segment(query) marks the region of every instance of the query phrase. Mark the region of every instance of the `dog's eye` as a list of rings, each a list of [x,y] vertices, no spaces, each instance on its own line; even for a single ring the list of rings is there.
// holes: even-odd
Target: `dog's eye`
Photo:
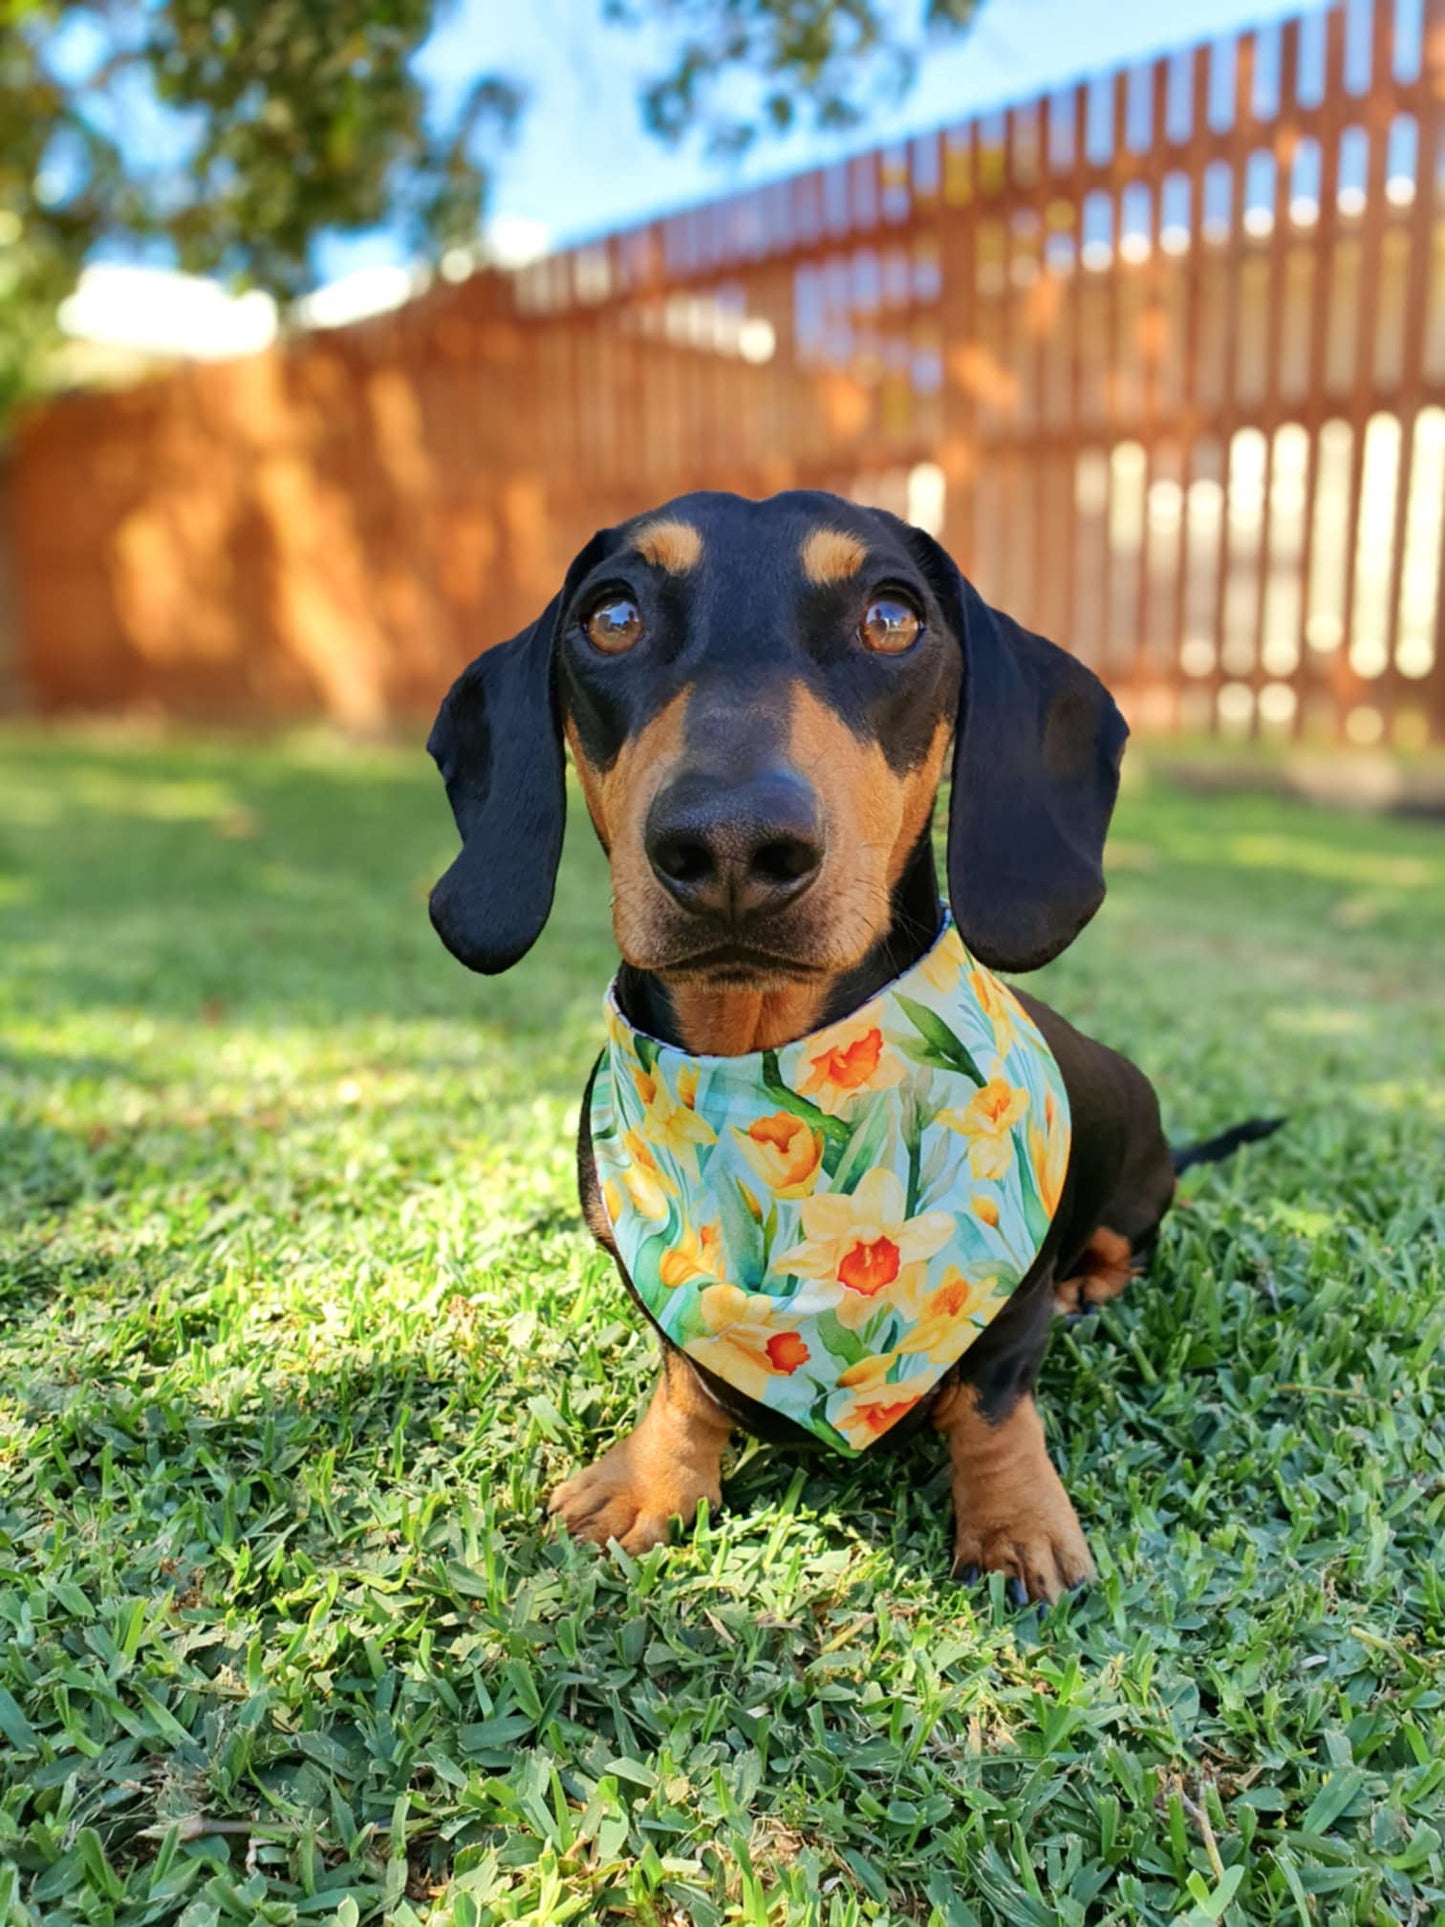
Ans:
[[[615,597],[602,602],[588,616],[584,625],[585,633],[594,646],[605,653],[613,654],[625,652],[639,640],[643,632],[641,615],[635,603],[627,597]]]
[[[859,636],[866,648],[878,653],[899,653],[909,648],[921,632],[923,625],[918,612],[898,595],[885,595],[875,598],[869,605],[860,624]]]

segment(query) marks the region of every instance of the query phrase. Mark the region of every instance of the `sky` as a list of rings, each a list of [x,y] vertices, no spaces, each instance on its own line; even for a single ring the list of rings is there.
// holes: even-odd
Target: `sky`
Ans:
[[[666,65],[666,44],[655,35],[603,25],[601,0],[454,0],[418,59],[418,68],[443,111],[467,82],[484,72],[502,72],[524,84],[529,100],[517,139],[500,161],[490,211],[505,222],[537,223],[555,243],[569,242],[992,107],[1032,96],[1060,84],[1135,59],[1304,10],[1297,0],[1068,0],[985,0],[972,33],[928,51],[915,86],[900,106],[885,108],[871,123],[839,137],[801,133],[784,142],[763,142],[743,165],[722,164],[694,148],[672,151],[643,132],[637,98],[640,81]],[[327,242],[320,259],[326,277],[402,258],[394,238],[381,234]],[[918,0],[897,0],[900,14],[912,22],[919,14]]]

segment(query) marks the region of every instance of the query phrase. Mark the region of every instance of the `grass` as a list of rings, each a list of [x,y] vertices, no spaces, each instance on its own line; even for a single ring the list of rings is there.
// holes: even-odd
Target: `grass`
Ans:
[[[603,862],[575,819],[553,922],[532,958],[499,983],[467,978],[429,932],[423,892],[453,846],[439,784],[418,752],[10,734],[0,755],[0,1923],[612,1922],[1043,1927],[1177,1921],[1445,1921],[1445,1450],[1442,1439],[1445,840],[1436,826],[1348,819],[1261,797],[1192,799],[1137,781],[1119,811],[1110,904],[1073,952],[1035,981],[1073,1018],[1134,1054],[1157,1080],[1177,1139],[1283,1108],[1289,1131],[1224,1168],[1192,1174],[1151,1278],[1096,1321],[1056,1335],[1043,1385],[1050,1434],[1102,1568],[1093,1590],[1047,1617],[950,1581],[947,1482],[932,1440],[850,1464],[742,1444],[722,1518],[637,1562],[557,1541],[539,1512],[547,1488],[629,1424],[651,1378],[653,1347],[577,1218],[571,1139],[611,958]]]

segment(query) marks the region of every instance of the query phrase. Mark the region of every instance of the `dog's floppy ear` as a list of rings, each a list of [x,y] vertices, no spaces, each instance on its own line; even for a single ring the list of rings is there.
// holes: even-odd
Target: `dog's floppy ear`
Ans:
[[[1038,967],[1062,952],[1104,900],[1103,847],[1118,788],[1120,761],[1129,727],[1100,679],[1067,652],[989,607],[936,542],[923,535],[931,577],[961,642],[964,664],[953,758],[947,852],[949,894],[958,926],[970,950],[988,966],[1020,972]]]
[[[552,902],[565,822],[564,750],[554,665],[555,631],[579,582],[605,551],[613,531],[600,529],[572,561],[561,589],[534,623],[509,640],[485,651],[456,679],[438,713],[426,746],[442,774],[464,847],[429,895],[431,921],[449,950],[469,968],[491,975],[507,970],[524,956],[543,930]]]
[[[528,951],[542,930],[551,907],[565,821],[564,758],[552,676],[552,641],[562,599],[560,593],[530,627],[481,654],[456,680],[442,704],[426,746],[441,772],[464,847],[429,895],[430,920],[449,950],[468,967],[491,975],[508,969]]]

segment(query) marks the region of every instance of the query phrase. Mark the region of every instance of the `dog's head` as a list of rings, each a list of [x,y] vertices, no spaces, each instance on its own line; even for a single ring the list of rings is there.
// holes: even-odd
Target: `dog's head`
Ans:
[[[1101,682],[1068,654],[988,607],[935,540],[886,513],[802,490],[761,502],[703,492],[593,537],[536,623],[473,661],[446,696],[430,739],[463,839],[462,852],[431,893],[431,917],[446,946],[470,968],[491,973],[511,967],[537,939],[551,904],[565,816],[563,739],[571,745],[590,813],[612,867],[615,934],[625,961],[664,980],[762,987],[838,974],[858,965],[888,929],[893,888],[928,825],[950,739],[953,752],[947,874],[954,914],[968,947],[988,965],[1020,971],[1045,963],[1071,941],[1103,900],[1102,851],[1127,727]]]

